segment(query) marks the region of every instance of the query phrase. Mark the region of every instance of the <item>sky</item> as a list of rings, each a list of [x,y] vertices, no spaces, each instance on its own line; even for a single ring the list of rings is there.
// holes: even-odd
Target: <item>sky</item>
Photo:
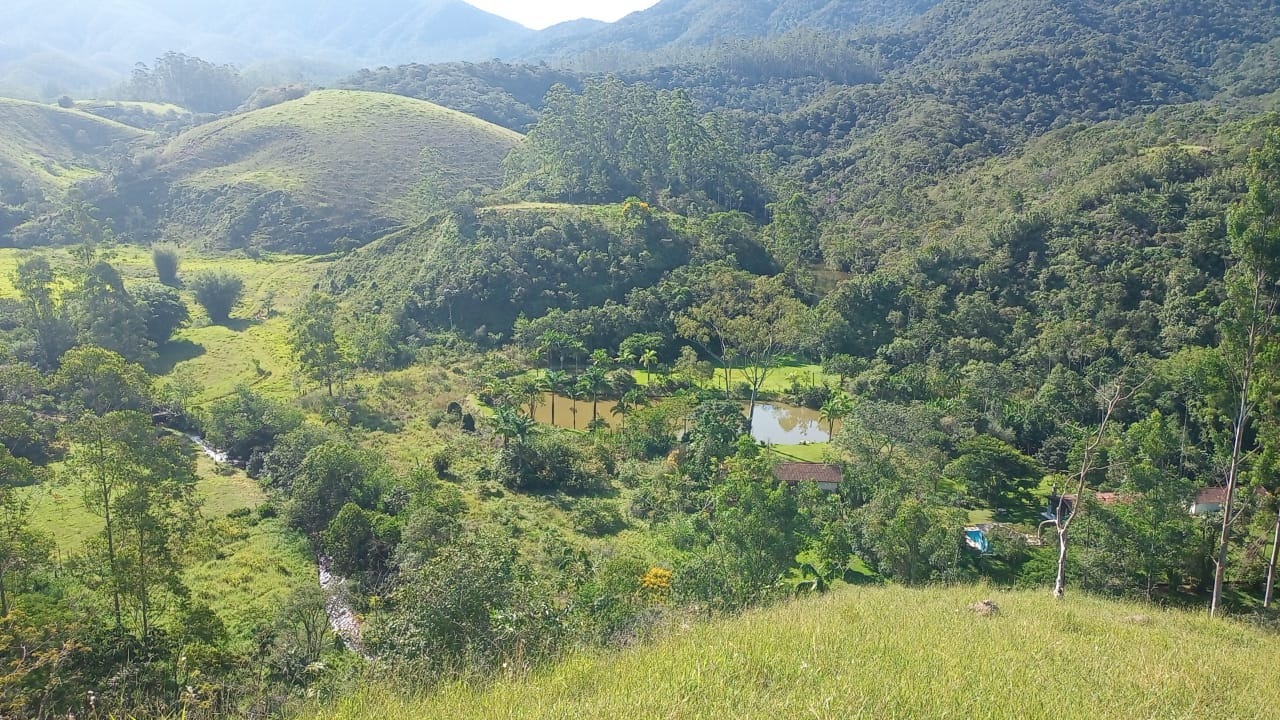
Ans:
[[[560,22],[584,18],[590,18],[612,22],[632,12],[654,6],[658,0],[465,0],[471,5],[515,21],[533,29],[541,29]]]

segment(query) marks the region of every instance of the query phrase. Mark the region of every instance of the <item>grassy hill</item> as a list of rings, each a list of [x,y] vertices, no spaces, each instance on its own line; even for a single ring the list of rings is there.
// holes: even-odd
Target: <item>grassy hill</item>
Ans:
[[[666,640],[614,654],[579,656],[529,678],[511,677],[490,687],[451,686],[434,695],[412,699],[388,690],[368,690],[311,713],[326,720],[437,717],[502,718],[765,718],[788,717],[849,718],[1086,718],[1109,717],[1208,718],[1258,717],[1280,700],[1271,659],[1280,651],[1280,637],[1238,623],[1211,621],[1201,613],[1175,612],[1078,596],[1058,604],[1044,592],[993,592],[980,587],[917,590],[881,587],[848,589],[731,619],[676,629]],[[970,602],[994,598],[1000,613],[983,617],[967,609]]]
[[[317,92],[296,100],[202,125],[173,139],[160,154],[159,168],[171,181],[166,233],[172,237],[207,240],[218,246],[258,245],[275,249],[324,250],[343,237],[366,241],[396,226],[417,220],[463,190],[487,191],[498,186],[502,178],[501,160],[520,140],[520,135],[437,105],[388,94],[335,90]]]
[[[76,109],[126,125],[145,130],[162,130],[167,126],[191,121],[192,111],[174,104],[133,101],[107,100],[82,100],[75,103]]]
[[[147,136],[143,131],[83,112],[19,100],[0,98],[0,236],[30,219],[35,207],[46,201],[55,202],[75,183],[98,175],[111,148],[128,144]]]

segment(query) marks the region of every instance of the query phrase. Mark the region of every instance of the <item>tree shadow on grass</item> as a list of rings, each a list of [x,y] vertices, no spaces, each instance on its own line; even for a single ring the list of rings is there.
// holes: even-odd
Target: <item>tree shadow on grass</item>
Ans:
[[[171,373],[177,364],[200,357],[206,353],[206,348],[187,339],[177,339],[167,343],[159,349],[156,366],[156,373],[161,375]]]
[[[250,328],[261,324],[262,320],[255,318],[231,318],[227,320],[216,324],[227,328],[237,333],[242,333]]]

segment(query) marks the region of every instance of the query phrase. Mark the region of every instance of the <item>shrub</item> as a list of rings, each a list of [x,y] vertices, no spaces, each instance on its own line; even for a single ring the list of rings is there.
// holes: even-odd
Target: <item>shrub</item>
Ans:
[[[193,277],[189,285],[197,301],[205,310],[212,322],[219,323],[227,321],[232,309],[240,299],[243,292],[243,280],[239,277],[224,271],[214,271],[201,273]]]
[[[583,534],[594,536],[602,536],[615,534],[626,528],[627,522],[615,503],[604,499],[587,499],[582,501],[572,515],[575,528]]]
[[[180,283],[178,275],[180,262],[179,256],[175,248],[169,247],[155,247],[152,253],[153,264],[161,283],[168,286],[175,287]]]

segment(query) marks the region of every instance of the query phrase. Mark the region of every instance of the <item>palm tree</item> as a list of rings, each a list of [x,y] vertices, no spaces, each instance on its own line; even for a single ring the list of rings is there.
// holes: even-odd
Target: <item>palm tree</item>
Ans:
[[[598,401],[601,395],[610,387],[604,370],[598,366],[594,366],[583,373],[578,382],[578,387],[583,394],[592,400],[592,420],[593,424],[598,418]]]
[[[646,374],[646,385],[652,386],[651,374],[652,366],[657,363],[658,357],[657,352],[652,349],[646,349],[639,359],[640,364],[645,368]]]
[[[528,414],[532,418],[535,413],[537,405],[541,403],[542,399],[542,391],[540,378],[531,378],[526,376],[522,376],[515,380],[513,390],[515,395],[528,405],[529,410]]]
[[[642,390],[635,388],[623,394],[611,410],[612,414],[624,417],[628,416],[637,409],[641,407],[645,404],[646,398]]]
[[[550,394],[550,424],[554,427],[556,423],[555,415],[557,395],[561,394],[569,381],[568,374],[563,371],[558,371],[548,370],[540,380],[540,390]]]
[[[834,437],[834,422],[848,415],[853,409],[852,400],[842,392],[837,392],[830,396],[822,406],[820,410],[820,421],[828,423],[829,436]]]
[[[571,338],[566,350],[573,355],[575,366],[575,373],[581,371],[581,362],[582,358],[586,353],[586,347],[584,343],[577,339]]]
[[[536,427],[536,422],[531,418],[510,407],[503,406],[497,410],[492,420],[495,432],[503,438],[503,448],[507,447],[511,440],[515,440],[517,444],[523,444],[533,432]]]

